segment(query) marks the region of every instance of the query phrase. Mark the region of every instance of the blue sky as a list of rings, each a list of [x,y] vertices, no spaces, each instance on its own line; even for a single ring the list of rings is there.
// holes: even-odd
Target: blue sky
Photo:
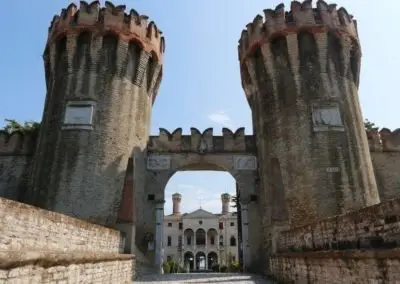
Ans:
[[[246,127],[246,133],[251,134],[251,120],[250,111],[241,86],[237,52],[237,42],[243,28],[258,14],[262,14],[263,9],[274,7],[282,1],[260,0],[167,0],[128,0],[124,2],[115,0],[113,4],[126,4],[128,9],[133,8],[155,21],[166,37],[166,50],[163,81],[156,102],[153,107],[152,134],[157,134],[159,126],[171,130],[181,126],[186,134],[192,126],[203,130],[209,127],[214,127],[214,134],[220,134],[223,126],[235,129],[242,126]],[[54,0],[45,2],[14,0],[3,2],[3,10],[8,12],[0,16],[0,23],[3,28],[2,44],[0,46],[0,128],[5,118],[13,118],[21,121],[30,120],[40,121],[45,97],[45,85],[42,56],[47,35],[47,30],[53,15],[58,13],[72,1]],[[383,0],[379,2],[355,0],[337,0],[338,6],[343,6],[357,18],[363,54],[360,90],[360,99],[364,116],[374,122],[379,126],[394,129],[400,126],[395,119],[400,100],[396,83],[400,64],[400,56],[397,50],[400,45],[397,28],[400,0]],[[234,180],[229,174],[221,172],[182,172],[174,175],[168,184],[166,191],[166,214],[171,212],[171,194],[177,191],[183,194],[182,209],[186,211],[197,209],[201,202],[204,209],[216,212],[221,211],[220,194],[224,192],[234,192],[235,185]],[[283,1],[288,9],[290,1]]]

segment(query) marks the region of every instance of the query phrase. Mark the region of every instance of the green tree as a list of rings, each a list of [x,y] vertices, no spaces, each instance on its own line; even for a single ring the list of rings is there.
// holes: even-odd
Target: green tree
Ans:
[[[40,123],[33,121],[27,121],[22,124],[17,121],[18,120],[10,119],[5,119],[6,123],[6,124],[3,129],[5,131],[11,134],[12,133],[17,131],[26,132],[32,132],[38,130]]]
[[[233,208],[238,208],[239,198],[235,195],[236,196],[232,196],[231,199],[231,203],[232,203],[234,204],[230,206]]]
[[[371,131],[377,128],[377,125],[376,127],[375,123],[372,122],[367,119],[365,119],[364,124],[365,128],[367,131]]]

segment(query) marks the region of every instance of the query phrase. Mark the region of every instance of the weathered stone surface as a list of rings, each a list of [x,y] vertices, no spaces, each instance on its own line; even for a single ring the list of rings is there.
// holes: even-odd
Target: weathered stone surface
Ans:
[[[115,7],[107,1],[103,9],[97,5],[89,9],[85,5],[81,5],[82,11],[72,4],[52,21],[44,55],[46,72],[47,92],[43,118],[40,129],[38,145],[34,162],[29,197],[26,201],[38,206],[103,225],[115,225],[121,201],[127,163],[135,149],[145,150],[149,134],[149,123],[152,105],[157,93],[162,73],[162,57],[165,47],[164,38],[153,22],[147,23],[147,17],[138,15],[133,9],[129,15],[124,13],[125,6]],[[66,122],[67,109],[86,108],[84,121],[76,117]],[[80,113],[74,110],[75,115]]]
[[[62,251],[98,252],[119,253],[121,238],[118,231],[113,230],[57,213],[37,208],[21,203],[2,198],[0,198],[0,250],[39,250]]]
[[[1,263],[0,270],[0,283],[71,283],[108,283],[131,283],[134,272],[134,260],[132,256],[126,255],[105,255],[70,253],[68,254],[31,252],[33,253],[7,252],[8,258],[3,259],[4,253],[0,253],[0,259]],[[12,264],[12,260],[17,261]],[[17,259],[14,255],[18,255]]]
[[[276,255],[270,258],[270,271],[280,283],[330,283],[334,284],[349,283],[361,284],[368,283],[397,283],[400,278],[400,250],[375,251],[340,252],[323,252],[289,253]]]
[[[370,249],[382,249],[387,248],[400,247],[400,199],[393,199],[343,215],[328,218],[320,221],[281,232],[277,242],[278,251],[305,251],[328,250]]]

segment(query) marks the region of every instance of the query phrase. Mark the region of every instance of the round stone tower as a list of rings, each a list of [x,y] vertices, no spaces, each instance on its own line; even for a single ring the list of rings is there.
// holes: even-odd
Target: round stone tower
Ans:
[[[229,212],[229,207],[231,199],[231,195],[227,193],[223,193],[222,195],[221,193],[222,209],[222,214],[228,214]]]
[[[172,195],[173,209],[173,214],[176,215],[180,214],[181,213],[180,208],[181,201],[182,199],[182,195],[178,193],[176,193]]]
[[[296,225],[378,203],[379,199],[358,96],[358,92],[361,52],[356,23],[344,8],[337,9],[335,4],[328,4],[323,1],[317,1],[316,9],[312,7],[312,1],[307,0],[302,3],[296,1],[292,2],[290,11],[285,11],[283,3],[273,9],[264,10],[265,17],[257,15],[242,33],[239,43],[239,55],[242,84],[252,111],[254,132],[257,142],[260,182],[268,203],[263,205],[269,220],[282,220],[282,216],[273,216],[282,212],[287,212],[286,221]]]
[[[33,175],[32,196],[33,204],[45,208],[101,224],[111,225],[115,223],[119,205],[121,200],[127,162],[133,151],[145,149],[149,134],[151,110],[161,81],[163,55],[165,47],[164,39],[154,22],[148,22],[148,16],[140,15],[134,10],[125,14],[125,6],[115,6],[106,0],[105,7],[101,7],[98,0],[89,4],[82,1],[79,8],[73,4],[62,10],[61,15],[55,16],[50,26],[44,56],[47,91]]]

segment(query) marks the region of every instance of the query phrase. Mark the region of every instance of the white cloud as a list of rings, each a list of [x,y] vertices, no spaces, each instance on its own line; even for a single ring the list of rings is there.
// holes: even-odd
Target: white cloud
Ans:
[[[218,110],[220,111],[217,111],[208,115],[208,118],[212,121],[225,127],[232,128],[233,128],[233,122],[230,116],[227,112],[223,110]]]

